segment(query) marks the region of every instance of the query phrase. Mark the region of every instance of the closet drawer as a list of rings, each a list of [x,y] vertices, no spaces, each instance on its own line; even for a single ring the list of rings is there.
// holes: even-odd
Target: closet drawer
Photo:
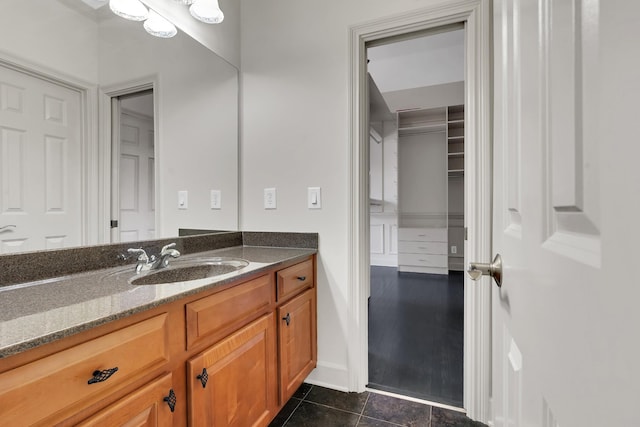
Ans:
[[[398,246],[399,253],[412,254],[424,254],[447,255],[447,242],[430,242],[408,241],[401,241]]]
[[[25,365],[4,373],[0,377],[0,417],[3,425],[11,426],[24,425],[52,425],[62,420],[77,408],[93,404],[168,362],[169,356],[167,314],[162,314]],[[89,383],[99,372],[117,368],[112,375],[101,381]]]
[[[219,292],[186,305],[187,343],[187,348],[190,349],[204,340],[212,343],[226,336],[248,321],[268,311],[273,300],[274,290],[271,275],[265,275],[260,277]]]
[[[404,254],[402,253],[398,255],[398,261],[400,265],[418,266],[425,267],[439,267],[444,268],[448,267],[448,259],[447,255],[416,254]]]
[[[313,266],[313,261],[310,259],[277,272],[277,301],[281,302],[297,294],[302,290],[313,287],[313,279],[314,275]]]
[[[398,240],[417,241],[428,241],[447,242],[447,228],[399,228]]]

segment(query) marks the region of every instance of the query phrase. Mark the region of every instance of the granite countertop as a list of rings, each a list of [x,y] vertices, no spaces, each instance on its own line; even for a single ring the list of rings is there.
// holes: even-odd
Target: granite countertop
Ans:
[[[228,257],[241,258],[250,262],[248,266],[237,271],[213,277],[191,281],[157,285],[131,285],[128,281],[135,273],[133,264],[8,286],[0,287],[0,358],[4,358],[82,331],[218,286],[262,271],[266,271],[286,262],[300,260],[316,253],[317,249],[241,246],[199,252],[181,256],[175,263],[195,258],[210,257]]]

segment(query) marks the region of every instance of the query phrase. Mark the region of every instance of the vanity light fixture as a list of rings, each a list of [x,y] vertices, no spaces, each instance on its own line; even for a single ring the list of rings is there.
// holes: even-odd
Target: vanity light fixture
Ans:
[[[143,21],[147,19],[149,12],[145,5],[138,0],[109,0],[109,6],[113,13],[128,20],[139,21]]]
[[[197,19],[205,23],[214,24],[221,23],[224,19],[224,14],[220,9],[218,0],[195,0],[189,9],[192,16]]]
[[[177,28],[171,22],[164,18],[152,9],[150,9],[148,18],[144,22],[143,26],[146,31],[150,34],[157,37],[166,38],[171,38],[177,34]]]
[[[168,38],[175,36],[177,32],[175,25],[152,9],[148,9],[140,0],[109,0],[110,9],[117,15],[130,20],[139,21],[145,21],[143,25],[146,31],[150,34],[157,37]],[[173,0],[188,7],[192,16],[202,22],[210,24],[216,24],[224,21],[224,14],[220,9],[218,0]]]

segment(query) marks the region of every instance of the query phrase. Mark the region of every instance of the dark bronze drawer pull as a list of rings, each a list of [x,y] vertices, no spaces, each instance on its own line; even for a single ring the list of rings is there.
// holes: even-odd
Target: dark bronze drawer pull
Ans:
[[[304,281],[306,280],[306,276],[299,276],[296,278],[300,281]]]
[[[281,319],[284,320],[285,320],[288,327],[289,325],[291,320],[290,313],[287,313],[287,315]]]
[[[202,373],[196,376],[198,377],[196,377],[201,383],[203,388],[205,388],[208,381],[208,374],[206,368],[203,368]]]
[[[170,388],[169,395],[163,398],[163,401],[166,402],[172,412],[174,412],[177,400],[176,396],[173,389],[171,389]]]
[[[92,375],[94,376],[89,380],[88,379],[88,384],[92,384],[101,382],[105,381],[111,377],[114,373],[118,371],[118,367],[114,367],[114,368],[103,370],[102,371],[98,370],[94,371]]]

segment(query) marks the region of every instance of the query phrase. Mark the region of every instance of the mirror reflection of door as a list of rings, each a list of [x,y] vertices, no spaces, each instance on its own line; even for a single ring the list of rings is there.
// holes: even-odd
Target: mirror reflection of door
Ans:
[[[49,249],[58,249],[81,244],[85,225],[82,210],[83,198],[82,185],[83,179],[82,160],[84,141],[81,131],[83,125],[82,102],[81,93],[68,85],[35,71],[0,64],[0,186],[2,190],[0,200],[0,254]]]
[[[148,91],[119,97],[114,100],[114,112],[113,116],[118,118],[113,123],[119,129],[114,134],[114,157],[117,173],[113,180],[113,188],[118,194],[114,199],[117,203],[117,209],[113,209],[117,219],[117,226],[112,234],[113,240],[122,242],[151,239],[155,238],[155,167],[153,91]]]

